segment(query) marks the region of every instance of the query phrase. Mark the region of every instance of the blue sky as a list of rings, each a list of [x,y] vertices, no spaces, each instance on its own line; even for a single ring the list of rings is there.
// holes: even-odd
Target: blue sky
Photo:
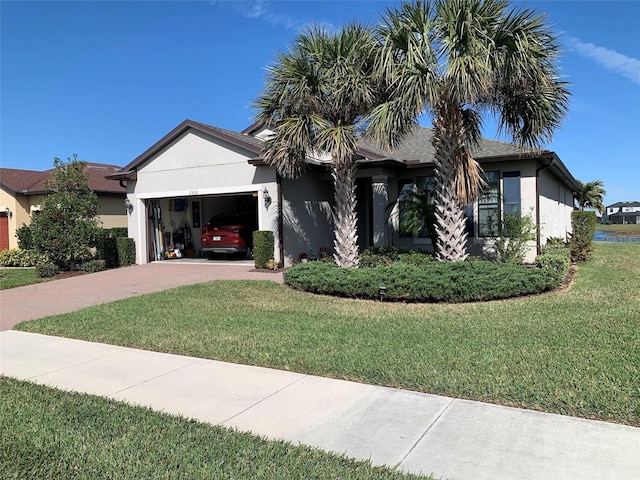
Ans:
[[[285,50],[300,29],[314,22],[334,29],[352,20],[375,24],[386,7],[398,3],[390,1],[57,1],[0,1],[1,33],[0,163],[3,167],[42,170],[52,167],[54,157],[66,158],[75,153],[87,161],[126,165],[186,118],[238,131],[252,123],[254,111],[249,107],[264,85],[265,67],[272,62],[277,51]],[[555,151],[579,181],[604,180],[607,193],[605,203],[640,199],[640,155],[637,142],[640,135],[640,1],[514,1],[513,6],[528,6],[546,12],[555,31],[560,34],[564,54],[561,61],[563,73],[571,84],[572,96],[569,115],[548,148]],[[496,133],[488,124],[483,136],[496,139]]]

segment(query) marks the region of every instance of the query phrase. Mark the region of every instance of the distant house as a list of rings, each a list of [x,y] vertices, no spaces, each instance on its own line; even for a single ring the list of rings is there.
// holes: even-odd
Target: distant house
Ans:
[[[262,147],[265,131],[255,124],[238,133],[187,119],[111,177],[126,183],[130,209],[128,235],[136,240],[137,263],[145,263],[163,258],[157,254],[162,247],[151,248],[157,238],[188,230],[192,249],[201,251],[201,229],[212,216],[224,213],[252,213],[253,220],[248,228],[273,231],[276,240],[273,258],[289,266],[304,253],[311,255],[333,247],[333,186],[328,162],[323,158],[308,158],[309,168],[307,174],[295,180],[284,179],[262,159]],[[466,208],[470,252],[476,255],[491,250],[495,235],[495,227],[506,212],[521,212],[532,217],[539,230],[538,238],[530,244],[527,260],[532,261],[538,248],[550,237],[568,238],[571,228],[571,215],[578,183],[553,151],[522,152],[516,145],[484,139],[477,150],[472,153],[482,166],[487,186],[482,198]],[[359,247],[391,245],[430,250],[432,241],[426,236],[404,236],[399,228],[397,208],[389,208],[411,185],[432,185],[434,175],[433,130],[420,127],[391,152],[383,152],[370,145],[361,144],[358,150],[356,191],[358,220],[357,229]]]
[[[42,199],[50,193],[44,185],[53,170],[39,171],[5,168],[0,168],[0,251],[9,248],[17,248],[16,229],[25,224],[30,224],[32,214],[40,210]],[[93,163],[88,163],[86,169],[89,181],[89,187],[98,195],[99,209],[99,217],[104,228],[127,227],[127,217],[124,204],[126,189],[117,181],[105,179],[105,176],[116,173],[120,170],[118,166]]]
[[[627,201],[623,202],[618,202],[606,207],[603,222],[610,222],[614,224],[640,224],[640,202],[634,201]]]

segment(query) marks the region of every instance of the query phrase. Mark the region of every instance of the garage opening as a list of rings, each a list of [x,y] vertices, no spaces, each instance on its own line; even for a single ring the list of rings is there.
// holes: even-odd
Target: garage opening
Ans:
[[[247,193],[225,194],[195,197],[151,199],[148,206],[149,218],[148,226],[149,252],[149,261],[155,261],[187,257],[208,258],[251,258],[253,247],[253,231],[258,230],[258,196],[256,192]]]

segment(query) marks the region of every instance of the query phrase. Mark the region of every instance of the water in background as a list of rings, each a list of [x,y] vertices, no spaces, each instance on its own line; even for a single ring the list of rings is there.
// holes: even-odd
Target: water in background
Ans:
[[[640,242],[640,238],[636,237],[617,237],[612,235],[616,232],[609,231],[605,231],[595,230],[593,241],[612,242]]]

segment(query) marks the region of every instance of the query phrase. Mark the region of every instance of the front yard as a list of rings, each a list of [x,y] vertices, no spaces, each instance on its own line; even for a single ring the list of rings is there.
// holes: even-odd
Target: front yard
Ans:
[[[59,391],[42,386],[0,377],[0,479],[59,479],[68,478],[92,480],[97,479],[161,479],[172,478],[195,479],[249,478],[254,479],[306,478],[323,479],[416,479],[420,477],[398,473],[388,468],[372,467],[369,462],[357,461],[309,447],[262,439],[253,435],[185,419],[89,395]]]
[[[520,299],[468,304],[399,304],[332,298],[294,291],[271,282],[225,281],[189,286],[86,309],[75,313],[22,323],[16,329],[124,345],[139,348],[244,363],[521,407],[640,426],[640,244],[597,244],[592,261],[581,265],[573,285],[566,290]]]

